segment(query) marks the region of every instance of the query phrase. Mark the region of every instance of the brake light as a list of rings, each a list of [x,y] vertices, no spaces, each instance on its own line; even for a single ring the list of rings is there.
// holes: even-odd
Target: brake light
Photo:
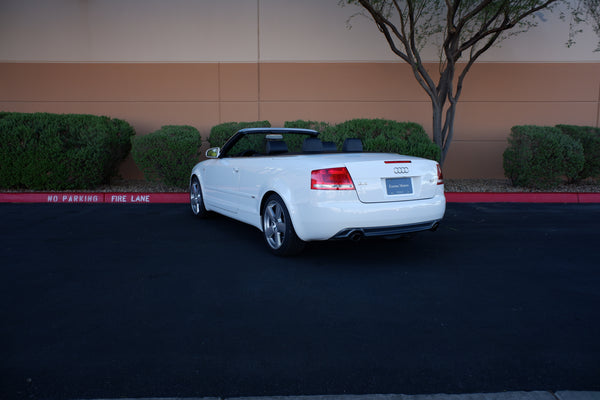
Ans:
[[[440,166],[441,165],[437,164],[437,168],[438,178],[437,185],[441,185],[444,184],[442,171]]]
[[[311,189],[318,190],[354,190],[354,185],[348,171],[344,166],[339,168],[334,168],[315,170],[311,171]]]

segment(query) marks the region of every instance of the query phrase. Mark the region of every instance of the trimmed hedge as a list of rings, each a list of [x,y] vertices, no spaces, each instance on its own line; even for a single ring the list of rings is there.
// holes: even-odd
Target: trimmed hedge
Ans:
[[[242,129],[249,128],[254,128],[271,127],[270,121],[256,121],[254,122],[228,122],[217,125],[212,127],[208,140],[211,147],[222,147],[228,139],[238,131]]]
[[[133,128],[125,121],[102,116],[73,114],[25,113],[5,113],[0,113],[0,187],[15,189],[23,188],[35,190],[59,190],[90,189],[107,182],[117,171],[119,164],[127,155],[131,148],[131,137],[135,135]]]
[[[441,153],[439,148],[430,139],[421,125],[415,123],[378,119],[354,119],[335,125],[331,125],[325,122],[305,120],[285,121],[284,128],[293,128],[312,129],[320,132],[320,138],[324,141],[333,141],[340,151],[346,138],[361,138],[365,151],[382,152],[390,152],[421,157],[439,161]],[[256,127],[271,127],[270,121],[258,121],[256,122],[229,122],[220,124],[213,127],[208,140],[211,147],[222,147],[226,140],[240,129]],[[302,146],[301,139],[294,137],[284,138],[290,151],[301,151]]]
[[[171,126],[164,126],[160,129],[147,135],[135,137],[133,141],[132,155],[135,162],[142,171],[146,179],[150,181],[159,181],[171,186],[182,188],[188,187],[190,171],[197,162],[202,139],[199,132],[196,128],[189,126]]]
[[[600,128],[585,126],[563,125],[557,125],[558,128],[565,134],[580,142],[582,144],[584,153],[585,161],[583,168],[573,180],[579,180],[594,177],[600,177]]]
[[[297,120],[293,121],[287,121],[283,124],[285,128],[290,128],[311,129],[319,132],[323,132],[331,126],[328,123],[324,122],[305,120]],[[284,135],[284,140],[286,141],[288,148],[290,152],[301,152],[304,140],[301,136],[297,135]]]
[[[296,120],[294,121],[287,121],[283,124],[285,128],[291,128],[310,129],[315,130],[319,132],[323,132],[331,126],[329,123],[319,121],[303,120]]]
[[[361,138],[365,151],[380,152],[388,152],[421,157],[433,160],[439,161],[441,154],[439,147],[433,143],[420,124],[409,122],[400,122],[382,119],[354,119],[326,128],[321,135],[321,139],[325,141],[334,141],[340,150],[346,138]]]
[[[584,153],[582,144],[569,136],[562,133],[560,129],[553,127],[529,126],[516,126],[511,129],[511,134],[508,139],[509,145],[503,155],[503,163],[506,177],[511,180],[513,185],[542,189],[549,189],[559,185],[564,177],[570,180],[576,179],[584,165]]]

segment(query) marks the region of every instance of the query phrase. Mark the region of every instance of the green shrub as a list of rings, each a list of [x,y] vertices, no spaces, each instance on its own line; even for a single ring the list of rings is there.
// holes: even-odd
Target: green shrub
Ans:
[[[321,136],[322,140],[335,142],[339,150],[346,138],[361,138],[365,151],[382,152],[390,152],[426,158],[439,161],[441,153],[439,147],[432,142],[420,124],[409,122],[402,122],[380,119],[355,119],[325,128]]]
[[[560,129],[553,127],[527,126],[514,126],[508,139],[509,145],[503,155],[503,163],[506,177],[511,180],[513,185],[541,189],[548,189],[558,186],[563,178],[574,179],[582,170],[584,163],[583,146],[576,140],[562,133]]]
[[[285,128],[291,128],[310,129],[320,132],[325,130],[330,127],[330,124],[325,122],[320,121],[300,120],[294,121],[287,121],[283,124]]]
[[[238,131],[242,129],[249,128],[254,128],[271,127],[270,121],[256,121],[254,122],[230,122],[222,123],[218,125],[212,127],[208,140],[211,147],[222,147],[229,138]]]
[[[563,125],[557,125],[558,128],[565,134],[580,142],[582,144],[584,153],[585,161],[583,169],[575,178],[575,180],[584,179],[592,177],[600,177],[600,128],[585,126]]]
[[[182,188],[187,188],[191,170],[198,161],[198,157],[201,144],[201,136],[196,128],[189,126],[164,126],[160,129],[147,135],[135,137],[133,141],[132,155],[135,162],[142,171],[146,179],[150,181],[159,181],[171,186]]]
[[[127,155],[131,148],[131,137],[135,135],[133,128],[125,121],[98,116],[73,114],[64,115],[43,113],[26,114],[22,113],[0,113],[0,188],[24,188],[36,190],[57,190],[90,189],[109,181],[110,177],[117,173],[119,164]]]
[[[311,129],[316,131],[321,132],[328,128],[329,124],[325,122],[314,121],[304,120],[298,120],[294,121],[286,121],[283,127],[288,128]],[[284,140],[286,143],[290,152],[301,152],[304,139],[301,135],[295,135],[284,135]]]

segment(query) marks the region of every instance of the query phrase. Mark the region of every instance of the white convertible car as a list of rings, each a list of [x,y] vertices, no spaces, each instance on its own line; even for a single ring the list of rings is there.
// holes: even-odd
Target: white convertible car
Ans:
[[[300,252],[307,241],[335,239],[357,239],[374,236],[393,237],[425,230],[435,230],[444,214],[446,205],[442,174],[439,164],[430,160],[396,154],[362,152],[362,142],[358,139],[346,139],[342,151],[337,151],[333,142],[321,142],[316,131],[304,129],[270,128],[241,129],[227,141],[222,148],[211,148],[205,153],[208,159],[197,164],[192,171],[190,181],[190,200],[193,214],[203,218],[210,210],[257,227],[262,232],[268,248],[276,255],[290,255]]]

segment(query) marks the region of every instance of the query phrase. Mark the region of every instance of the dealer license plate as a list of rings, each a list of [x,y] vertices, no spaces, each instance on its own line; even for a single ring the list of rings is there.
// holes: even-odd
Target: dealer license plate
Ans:
[[[402,178],[386,178],[386,187],[388,195],[411,194],[413,193],[412,184],[412,179],[407,177]]]

